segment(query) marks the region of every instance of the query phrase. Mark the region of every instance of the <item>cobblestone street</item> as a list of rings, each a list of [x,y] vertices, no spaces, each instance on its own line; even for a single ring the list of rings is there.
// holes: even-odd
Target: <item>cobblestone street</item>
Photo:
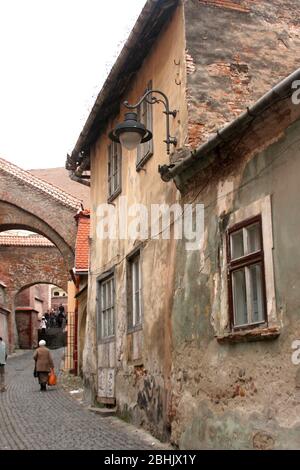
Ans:
[[[32,359],[33,352],[31,351],[9,359],[6,369],[7,391],[0,394],[0,450],[8,449],[12,450],[75,449],[103,449],[107,450],[126,449],[162,449],[167,448],[148,434],[116,418],[109,417],[103,418],[89,411],[75,400],[59,385],[50,389],[45,393],[40,393],[38,382],[33,376],[33,369],[34,363]],[[55,362],[57,372],[62,350],[52,352]]]

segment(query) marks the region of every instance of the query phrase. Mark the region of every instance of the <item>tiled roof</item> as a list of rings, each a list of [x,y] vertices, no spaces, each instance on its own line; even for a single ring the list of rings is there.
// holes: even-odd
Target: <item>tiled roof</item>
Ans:
[[[69,176],[69,171],[62,167],[58,168],[36,169],[28,170],[32,175],[37,177],[49,183],[57,186],[71,195],[77,198],[82,202],[84,207],[90,207],[90,187],[80,184],[72,180]]]
[[[23,246],[46,247],[54,247],[53,243],[46,238],[42,236],[37,234],[25,236],[18,235],[0,234],[0,246]]]
[[[5,173],[33,188],[38,191],[43,193],[59,202],[64,205],[70,207],[74,209],[79,209],[81,205],[81,201],[77,198],[69,194],[56,186],[37,177],[15,165],[1,158],[0,159],[0,171]]]
[[[87,271],[89,266],[89,242],[90,220],[89,210],[85,210],[79,212],[75,217],[77,221],[78,225],[77,235],[75,249],[75,272]]]

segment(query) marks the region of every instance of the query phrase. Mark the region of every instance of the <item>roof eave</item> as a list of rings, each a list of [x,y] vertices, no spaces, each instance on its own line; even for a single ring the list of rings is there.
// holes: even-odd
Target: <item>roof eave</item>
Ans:
[[[140,60],[141,64],[148,51],[141,50],[140,45],[144,34],[147,29],[147,24],[153,19],[155,10],[160,8],[165,10],[177,6],[180,0],[147,0],[147,1],[132,30],[116,61],[113,66],[94,104],[86,122],[81,132],[73,150],[66,164],[66,168],[74,172],[74,168],[78,166],[78,159],[80,154],[83,159],[88,158],[87,149],[90,145],[90,135],[94,122],[101,112],[101,108],[107,98],[115,93],[114,83],[128,64],[128,60],[134,55],[134,51],[141,53]],[[169,19],[167,14],[163,24]],[[130,78],[130,74],[128,74],[128,81]],[[99,135],[102,133],[99,129]]]

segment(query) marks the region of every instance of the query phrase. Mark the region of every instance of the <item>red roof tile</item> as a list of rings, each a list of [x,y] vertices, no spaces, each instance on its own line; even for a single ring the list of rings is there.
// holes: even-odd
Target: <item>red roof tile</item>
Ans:
[[[89,242],[90,220],[89,210],[85,210],[79,212],[75,217],[77,221],[78,225],[77,235],[75,249],[75,272],[88,271],[89,263]]]
[[[81,201],[77,198],[69,194],[60,188],[35,176],[30,173],[11,163],[1,158],[0,159],[0,171],[10,175],[14,178],[20,180],[24,183],[49,196],[64,205],[75,209],[79,209],[81,205]]]
[[[42,236],[37,234],[25,236],[21,235],[0,234],[0,246],[23,246],[46,247],[54,247],[53,243],[46,238]]]

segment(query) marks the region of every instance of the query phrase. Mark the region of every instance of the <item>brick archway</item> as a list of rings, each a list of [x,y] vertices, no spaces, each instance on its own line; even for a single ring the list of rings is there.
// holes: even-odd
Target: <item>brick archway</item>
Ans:
[[[7,287],[7,291],[16,294],[25,288],[38,284],[50,284],[57,285],[67,292],[67,285],[69,277],[68,267],[60,251],[48,240],[38,235],[28,237],[12,236],[4,236],[0,234],[0,257],[1,261],[0,272],[1,278]]]
[[[76,223],[74,216],[81,207],[81,201],[73,196],[63,191],[59,188],[38,178],[16,166],[0,158],[0,231],[18,227],[23,227],[41,234],[50,240],[55,244],[62,254],[67,262],[70,269],[74,266],[74,247],[76,235]]]
[[[55,245],[52,249],[54,260],[46,256],[40,267],[44,269],[44,274],[35,273],[33,278],[34,268],[28,257],[23,266],[28,268],[24,274],[24,278],[21,284],[16,278],[7,288],[10,313],[9,317],[10,343],[14,348],[15,339],[14,296],[22,287],[30,282],[34,284],[42,282],[65,285],[68,279],[70,270],[74,267],[74,251],[77,228],[74,217],[81,207],[81,201],[57,187],[38,178],[16,166],[0,158],[0,232],[12,229],[25,229],[43,235]],[[59,267],[61,282],[49,268],[55,261]],[[28,280],[31,274],[33,279]]]
[[[4,231],[18,229],[28,230],[40,234],[52,242],[58,249],[65,260],[70,270],[74,265],[74,243],[69,245],[62,237],[61,234],[54,231],[52,227],[48,225],[46,221],[40,219],[35,215],[27,212],[21,208],[0,200],[0,233]],[[76,212],[74,210],[70,221],[73,225],[73,218]],[[75,229],[71,224],[70,229],[71,234]],[[0,175],[0,185],[1,183],[1,173]]]

